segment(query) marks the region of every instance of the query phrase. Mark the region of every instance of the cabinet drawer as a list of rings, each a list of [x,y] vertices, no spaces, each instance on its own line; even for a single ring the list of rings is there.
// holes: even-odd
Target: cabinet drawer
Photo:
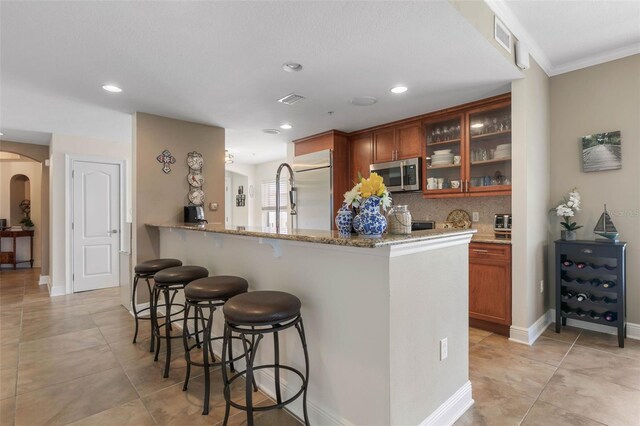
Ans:
[[[470,245],[469,254],[470,258],[483,259],[492,259],[499,260],[510,261],[511,255],[511,246],[503,244],[479,243],[471,243]]]
[[[12,252],[0,252],[0,263],[4,263],[2,264],[9,263],[13,263],[14,259],[14,253]]]

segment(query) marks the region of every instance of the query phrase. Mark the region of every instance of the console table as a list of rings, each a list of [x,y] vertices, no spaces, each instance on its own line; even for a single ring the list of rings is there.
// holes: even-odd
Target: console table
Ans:
[[[20,263],[30,263],[30,267],[33,268],[33,241],[34,231],[27,231],[24,230],[20,231],[0,231],[0,239],[11,238],[12,240],[12,251],[0,252],[0,264],[12,264],[14,269],[16,269],[16,265]],[[26,260],[18,260],[16,253],[16,242],[17,238],[21,238],[24,237],[29,237],[30,259]]]

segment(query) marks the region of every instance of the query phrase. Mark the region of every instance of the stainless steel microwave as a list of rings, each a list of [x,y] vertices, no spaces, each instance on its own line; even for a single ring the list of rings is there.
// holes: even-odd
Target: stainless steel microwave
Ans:
[[[374,164],[370,165],[370,171],[375,172],[382,177],[385,184],[390,192],[415,191],[420,190],[421,182],[421,171],[420,158],[412,158],[410,159]]]

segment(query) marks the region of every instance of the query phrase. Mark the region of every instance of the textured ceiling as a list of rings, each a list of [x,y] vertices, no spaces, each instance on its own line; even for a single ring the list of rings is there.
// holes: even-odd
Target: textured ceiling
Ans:
[[[631,55],[640,53],[640,0],[575,0],[571,1],[561,0],[548,1],[532,0],[488,0],[488,4],[495,10],[511,16],[505,16],[505,20],[517,37],[523,38],[533,48],[532,53],[551,76]],[[519,22],[511,23],[509,18],[514,18]]]
[[[239,162],[255,163],[284,157],[286,141],[334,128],[350,131],[508,91],[510,81],[522,76],[446,1],[418,2],[13,2],[0,2],[1,105],[0,126],[4,129],[73,134],[118,141],[131,141],[131,112],[140,111],[220,126],[227,129],[227,146]],[[353,96],[376,96],[380,101],[372,107],[355,107],[348,102]],[[308,98],[290,107],[275,101],[294,91]],[[263,134],[260,129],[277,127],[287,121],[295,127],[276,136]],[[304,64],[300,73],[284,73],[280,65],[288,60]],[[121,85],[123,93],[116,95],[104,92],[100,86],[107,81]],[[409,92],[394,96],[388,90],[396,84],[407,84]]]

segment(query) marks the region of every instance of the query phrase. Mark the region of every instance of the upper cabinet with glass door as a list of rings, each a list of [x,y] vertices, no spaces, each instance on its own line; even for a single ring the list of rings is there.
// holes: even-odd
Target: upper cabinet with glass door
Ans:
[[[466,191],[471,195],[482,195],[488,193],[495,195],[511,192],[512,169],[511,164],[512,151],[511,126],[511,103],[503,103],[473,110],[468,112],[469,139],[468,146],[469,166],[466,185]]]
[[[463,138],[464,129],[462,113],[439,120],[426,123],[426,155],[423,192],[426,195],[430,194],[436,196],[453,196],[463,193],[464,170],[463,166],[465,158]]]
[[[423,182],[423,197],[428,198],[448,198],[476,196],[510,195],[512,174],[511,163],[511,110],[510,95],[507,94],[451,109],[449,116],[440,111],[433,119],[425,118],[426,137],[426,145],[425,178]]]

